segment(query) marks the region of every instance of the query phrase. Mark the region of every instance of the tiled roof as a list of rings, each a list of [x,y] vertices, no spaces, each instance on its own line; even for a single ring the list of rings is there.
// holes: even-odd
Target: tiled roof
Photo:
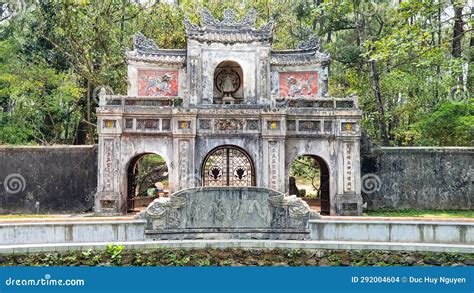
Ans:
[[[159,64],[180,65],[186,65],[186,50],[182,49],[183,50],[159,50],[152,52],[141,52],[137,50],[129,51],[126,54],[127,60],[131,61],[153,63]]]
[[[171,50],[173,49],[159,49],[155,42],[153,40],[146,38],[143,34],[139,33],[133,36],[134,50],[126,52],[126,56],[127,60],[132,61],[176,65],[185,65],[186,61],[186,49]]]
[[[315,49],[309,50],[280,50],[282,51],[272,50],[271,53],[271,65],[274,66],[302,65],[319,63],[324,64],[329,62],[330,58],[328,54],[322,53]]]
[[[191,31],[187,31],[187,36],[189,39],[193,39],[204,42],[211,42],[234,43],[246,43],[258,41],[263,42],[271,41],[273,34],[255,30],[226,31],[220,30],[221,31],[213,30],[193,30]]]

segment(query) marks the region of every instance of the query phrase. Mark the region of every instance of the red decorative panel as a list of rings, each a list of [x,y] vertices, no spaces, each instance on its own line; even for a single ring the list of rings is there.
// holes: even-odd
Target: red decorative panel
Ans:
[[[178,71],[172,71],[150,70],[138,70],[138,96],[178,96],[178,78],[179,74]]]
[[[315,71],[309,71],[307,72],[280,72],[279,77],[279,87],[280,96],[285,97],[312,96],[316,95],[318,88],[318,73]]]

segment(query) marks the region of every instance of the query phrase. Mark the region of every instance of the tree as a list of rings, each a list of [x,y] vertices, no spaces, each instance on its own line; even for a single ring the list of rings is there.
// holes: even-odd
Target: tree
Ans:
[[[79,118],[79,112],[76,106],[83,90],[78,86],[76,77],[73,73],[59,72],[52,68],[41,59],[31,56],[30,60],[21,59],[21,39],[12,37],[0,42],[0,101],[3,111],[0,111],[0,144],[28,144],[33,142],[42,144],[71,143],[75,128]]]
[[[474,98],[467,102],[454,102],[450,101],[443,104],[439,107],[439,109],[430,116],[426,117],[416,125],[416,127],[420,133],[420,139],[426,144],[443,146],[472,145],[474,138]]]

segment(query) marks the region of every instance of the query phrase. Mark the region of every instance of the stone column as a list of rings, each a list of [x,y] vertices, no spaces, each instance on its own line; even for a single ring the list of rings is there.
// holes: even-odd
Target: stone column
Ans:
[[[355,122],[343,121],[345,122],[338,122],[343,128],[340,129],[342,137],[339,138],[338,147],[338,154],[337,184],[338,188],[332,206],[336,215],[360,215],[362,212],[362,200],[360,186],[360,146],[358,138],[351,136],[358,131],[352,128],[355,124]],[[346,126],[347,122],[352,126]]]
[[[119,169],[120,149],[120,135],[122,131],[122,124],[121,113],[108,113],[108,115],[101,116],[98,120],[99,143],[98,156],[98,182],[94,208],[95,212],[103,214],[120,214],[126,212],[127,201],[120,192],[120,188],[123,178]]]
[[[197,121],[195,112],[190,112],[182,113],[177,110],[173,114],[172,124],[173,136],[173,147],[174,151],[173,156],[173,171],[170,175],[170,191],[173,192],[188,188],[195,187],[196,183],[201,177],[194,173],[195,149],[196,125]]]
[[[260,48],[258,51],[258,58],[259,60],[257,68],[257,90],[256,97],[257,101],[263,103],[270,98],[270,84],[271,80],[270,71],[270,62],[269,64],[270,56],[270,48]]]
[[[285,185],[286,181],[285,176],[285,146],[286,124],[285,116],[283,113],[275,112],[270,113],[266,113],[262,115],[262,128],[263,150],[263,173],[264,179],[263,181],[264,187],[270,188],[278,191],[285,192]]]
[[[202,102],[202,64],[201,58],[202,50],[199,44],[194,41],[190,40],[188,43],[187,68],[188,72],[187,79],[187,86],[189,94],[189,104],[198,104]],[[208,101],[202,103],[209,103]],[[208,74],[213,74],[212,72]]]

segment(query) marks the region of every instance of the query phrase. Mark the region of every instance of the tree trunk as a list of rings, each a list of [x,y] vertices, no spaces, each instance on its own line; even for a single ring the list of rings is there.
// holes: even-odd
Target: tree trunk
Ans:
[[[85,122],[81,121],[80,121],[77,128],[75,137],[74,141],[74,145],[84,145],[86,142],[87,126]]]
[[[462,14],[463,6],[453,3],[454,15],[453,34],[452,47],[452,56],[455,58],[462,58],[462,45],[463,27],[463,23]],[[462,90],[463,80],[463,75],[462,73],[455,77],[458,81],[458,88]]]
[[[387,132],[385,122],[385,111],[383,102],[382,95],[380,88],[380,77],[377,69],[375,60],[369,60],[370,67],[370,71],[371,83],[372,88],[376,101],[380,116],[379,119],[379,123],[380,131],[381,135],[382,145],[386,146],[389,144]]]
[[[461,6],[453,5],[454,13],[453,37],[452,44],[452,56],[456,58],[460,58],[462,53],[462,48],[461,44],[463,32],[463,24],[462,13],[463,7]]]
[[[87,83],[87,93],[86,97],[87,99],[86,104],[86,108],[87,114],[86,112],[87,122],[87,137],[88,141],[90,144],[94,144],[94,138],[91,119],[91,111],[92,107],[91,102],[92,90],[92,86],[90,81],[88,78]]]
[[[377,106],[379,111],[379,117],[378,122],[380,130],[381,138],[382,145],[386,146],[389,144],[388,140],[387,129],[385,123],[385,113],[382,95],[380,87],[380,76],[376,65],[376,61],[369,59],[371,86],[375,97]],[[359,9],[360,1],[354,1],[354,20],[357,32],[357,40],[358,46],[361,46],[367,38],[366,27],[366,23],[364,15],[359,13]]]
[[[471,35],[469,44],[470,50],[469,50],[467,76],[467,93],[472,95],[474,92],[474,69],[472,65],[474,62],[474,32],[471,32]],[[474,7],[472,8],[471,9],[471,26],[474,26]],[[473,30],[473,27],[469,28]]]

